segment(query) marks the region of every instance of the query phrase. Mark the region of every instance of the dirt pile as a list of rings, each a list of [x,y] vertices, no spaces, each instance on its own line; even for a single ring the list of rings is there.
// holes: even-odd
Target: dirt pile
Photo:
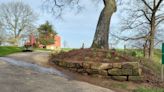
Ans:
[[[144,65],[141,59],[142,58],[137,58],[132,56],[125,53],[121,53],[113,49],[111,50],[94,49],[80,49],[76,50],[72,50],[68,52],[62,52],[58,54],[52,55],[51,59],[49,60],[52,61],[54,60],[52,59],[57,59],[69,62],[80,63],[89,61],[87,62],[94,62],[109,63],[126,62],[139,62],[142,70],[142,75],[140,81],[141,83],[145,83],[149,85],[149,86],[164,87],[164,84],[159,81],[161,81],[159,77],[161,75],[154,72],[151,68]]]
[[[76,62],[85,61],[100,62],[130,62],[134,60],[134,58],[123,54],[119,54],[116,50],[112,49],[114,50],[109,50],[93,49],[81,49],[77,50],[72,50],[68,52],[62,52],[59,54],[51,56],[54,58],[70,61],[78,61]]]

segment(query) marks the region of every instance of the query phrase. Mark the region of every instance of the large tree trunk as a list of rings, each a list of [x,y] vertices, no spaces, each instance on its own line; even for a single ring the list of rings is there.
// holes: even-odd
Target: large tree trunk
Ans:
[[[151,22],[151,26],[150,37],[149,42],[150,46],[149,51],[149,58],[152,59],[153,59],[154,53],[154,41],[156,28],[155,23],[155,14],[153,14],[152,17]]]
[[[147,39],[145,43],[143,46],[143,50],[144,56],[145,58],[149,58],[149,48],[147,44],[148,44],[148,43]]]
[[[151,36],[150,40],[150,44],[149,53],[149,58],[152,59],[153,59],[154,53],[154,32],[152,32],[150,38]]]
[[[13,44],[14,46],[18,46],[19,45],[18,40],[19,42],[19,36],[15,36],[17,37],[13,38]]]
[[[93,41],[91,48],[97,48],[104,49],[108,49],[109,47],[108,41],[109,37],[109,32],[110,22],[112,14],[116,11],[116,4],[115,0],[103,0],[104,2],[104,6],[105,6],[102,11],[100,15],[96,30]]]
[[[21,29],[19,29],[17,33],[16,29],[17,30],[15,27],[14,32],[14,39],[13,37],[14,41],[13,44],[14,46],[18,46],[19,45],[20,35],[23,30]]]

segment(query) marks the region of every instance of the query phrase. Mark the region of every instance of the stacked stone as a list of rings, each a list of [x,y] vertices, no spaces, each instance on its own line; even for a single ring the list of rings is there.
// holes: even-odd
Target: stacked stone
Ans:
[[[141,74],[141,70],[139,66],[139,63],[137,62],[128,62],[112,63],[106,63],[90,62],[86,61],[81,63],[68,62],[59,60],[54,60],[54,63],[59,66],[64,67],[77,72],[82,73],[86,73],[90,75],[94,75],[95,74],[105,76],[140,76]]]

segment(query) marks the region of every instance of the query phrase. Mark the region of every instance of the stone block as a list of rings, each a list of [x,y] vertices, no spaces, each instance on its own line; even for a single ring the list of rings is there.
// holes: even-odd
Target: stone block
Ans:
[[[122,74],[122,69],[109,69],[108,72],[109,75],[116,76],[121,76]]]
[[[75,68],[75,64],[70,62],[68,64],[67,62],[67,67],[70,68]]]
[[[130,76],[134,75],[132,73],[132,69],[122,69],[122,76],[128,76],[128,75]]]
[[[89,74],[99,74],[99,71],[94,69],[86,69],[85,71]]]
[[[107,76],[108,76],[108,71],[106,70],[100,70],[98,71],[100,75]]]
[[[110,63],[95,63],[91,65],[91,69],[104,70],[111,69],[112,68],[112,64]]]
[[[83,62],[82,65],[83,68],[86,69],[91,69],[91,64],[92,66],[93,62]]]
[[[59,61],[59,64],[57,65],[64,67],[66,65],[64,61]]]
[[[120,63],[113,63],[113,68],[122,68],[122,64]]]
[[[137,62],[123,62],[122,64],[122,68],[125,69],[134,69],[139,68],[139,63]]]

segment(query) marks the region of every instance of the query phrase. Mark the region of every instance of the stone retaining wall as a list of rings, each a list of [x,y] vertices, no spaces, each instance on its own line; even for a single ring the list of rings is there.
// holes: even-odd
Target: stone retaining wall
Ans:
[[[53,60],[54,63],[59,66],[63,67],[68,68],[73,71],[75,71],[81,73],[86,73],[90,75],[94,75],[94,74],[105,76],[140,76],[141,74],[141,69],[139,67],[139,63],[137,62],[129,62],[113,63],[103,63],[87,62],[89,61],[85,62],[79,63],[68,62],[60,60]]]

